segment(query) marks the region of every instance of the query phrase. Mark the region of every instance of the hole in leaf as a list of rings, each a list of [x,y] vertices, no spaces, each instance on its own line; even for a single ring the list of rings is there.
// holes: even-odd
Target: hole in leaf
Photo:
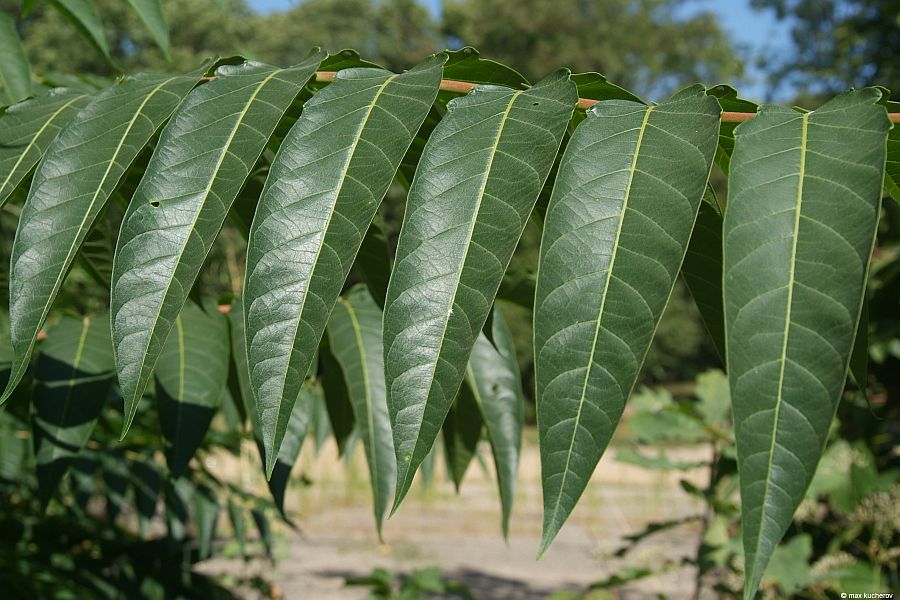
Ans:
[[[532,106],[538,106],[539,104],[539,102],[534,102],[533,101]]]
[[[148,203],[152,206],[155,207],[159,207],[160,203],[158,200],[152,200]]]

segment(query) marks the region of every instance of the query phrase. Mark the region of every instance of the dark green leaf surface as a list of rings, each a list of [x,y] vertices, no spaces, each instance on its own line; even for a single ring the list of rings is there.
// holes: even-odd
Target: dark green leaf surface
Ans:
[[[444,443],[444,450],[448,472],[458,494],[466,471],[476,453],[478,443],[481,437],[483,423],[478,404],[468,383],[464,383],[460,388],[456,398],[448,411],[442,426],[442,431]]]
[[[753,598],[770,557],[786,531],[816,469],[843,385],[861,309],[867,270],[877,226],[887,136],[890,125],[876,89],[841,94],[811,114],[767,105],[758,116],[737,127],[724,228],[724,288],[726,335],[743,509],[742,526],[746,565],[745,598]]]
[[[566,71],[558,71],[527,91],[517,91],[487,85],[449,103],[449,111],[428,141],[410,192],[387,297],[384,321],[385,375],[398,469],[395,510],[409,489],[415,471],[429,451],[462,381],[469,355],[487,317],[504,272],[552,164],[578,97]]]
[[[234,536],[237,542],[243,556],[247,557],[246,548],[246,519],[244,510],[230,497],[227,500],[227,509]]]
[[[129,4],[131,5],[152,35],[156,43],[168,59],[170,56],[170,46],[169,29],[160,0],[128,0]]]
[[[225,393],[230,356],[227,323],[225,317],[217,312],[206,312],[190,301],[175,320],[173,332],[164,345],[155,369],[158,410],[161,430],[166,444],[166,457],[169,470],[175,478],[181,475],[205,436],[212,418],[220,406]]]
[[[31,73],[29,64],[16,30],[15,21],[8,15],[0,12],[0,83],[5,101],[0,104],[11,105],[24,99],[31,95]]]
[[[292,406],[323,333],[328,318],[369,225],[405,153],[437,93],[444,56],[439,54],[400,76],[378,69],[351,69],[340,71],[335,81],[313,97],[282,144],[275,159],[251,229],[243,298],[251,380],[256,393],[269,473],[285,430]]]
[[[4,312],[0,310],[0,386],[5,385],[10,373],[13,359],[13,351],[9,336],[9,320],[8,315]]]
[[[759,106],[752,102],[739,97],[736,89],[728,85],[717,85],[707,90],[707,94],[715,98],[719,103],[723,111],[756,113]],[[728,174],[735,143],[734,132],[738,124],[733,122],[722,122],[720,126],[719,140],[716,152],[716,162],[725,174]]]
[[[301,388],[300,394],[294,405],[289,423],[271,475],[268,481],[269,488],[276,506],[287,520],[284,507],[285,497],[291,472],[299,457],[304,442],[310,429],[312,412],[314,404],[320,400],[321,390],[320,386],[308,383]],[[257,443],[261,445],[261,438],[257,438]]]
[[[139,75],[125,79],[101,93],[72,119],[49,147],[35,174],[18,226],[10,267],[11,333],[16,356],[12,379],[0,400],[5,399],[21,378],[29,361],[35,338],[81,245],[132,162],[204,72],[205,68],[185,76]]]
[[[504,537],[508,537],[508,527],[514,496],[520,454],[525,402],[512,334],[500,310],[495,307],[491,324],[493,343],[482,333],[474,346],[467,370],[466,377],[485,423],[492,450],[497,476],[502,509],[502,529]]]
[[[448,57],[443,72],[444,79],[480,84],[498,85],[516,89],[524,89],[528,87],[528,80],[519,72],[508,66],[489,59],[483,59],[477,50],[468,46],[456,51],[445,51]]]
[[[683,260],[714,155],[719,123],[719,106],[696,85],[653,107],[625,101],[609,100],[592,109],[567,146],[546,215],[543,234],[535,302],[534,331],[537,413],[541,446],[545,522],[540,552],[544,552],[577,502],[614,431],[638,375]]]
[[[373,299],[378,306],[379,310],[383,309],[390,277],[391,267],[391,259],[383,219],[376,214],[362,242],[356,261],[356,265],[371,294]]]
[[[52,91],[47,95],[21,103],[7,109],[0,119],[0,209],[4,205],[12,193],[31,171],[40,160],[61,129],[90,101],[90,96],[76,91],[60,88]]]
[[[340,456],[345,456],[354,438],[355,418],[347,383],[340,364],[332,354],[326,342],[319,351],[322,368],[322,375],[321,379],[331,431],[338,446],[338,452]]]
[[[220,509],[215,491],[205,485],[200,485],[192,496],[194,511],[194,520],[197,528],[198,550],[200,560],[210,558],[212,546],[215,535]]]
[[[77,319],[67,316],[50,329],[36,361],[32,422],[39,491],[42,505],[46,506],[62,478],[89,439],[98,417],[108,398],[114,378],[114,367],[109,329],[109,314],[105,313],[94,318]]]
[[[884,188],[890,194],[895,201],[900,202],[900,124],[894,123],[888,138]],[[889,92],[886,90],[882,90],[883,96],[883,103],[888,112],[893,113],[900,113],[900,102],[889,100]]]
[[[700,206],[687,251],[681,269],[681,273],[696,304],[708,332],[720,357],[724,361],[725,351],[724,314],[722,292],[722,234],[723,218],[720,206],[711,187],[707,186],[703,201]]]
[[[201,86],[188,97],[166,127],[125,216],[117,245],[111,296],[114,343],[119,379],[126,405],[125,433],[130,425],[135,410],[160,351],[178,315],[238,193],[282,115],[312,75],[324,54],[314,50],[304,62],[286,70],[258,63],[219,67],[215,80]]]
[[[107,60],[111,61],[110,53],[103,26],[92,0],[48,0],[50,4],[75,26],[79,33],[93,45]]]
[[[380,537],[383,517],[395,482],[395,457],[386,400],[384,380],[382,334],[382,313],[372,296],[365,287],[357,286],[344,298],[339,299],[327,327],[329,345],[341,368],[365,450],[373,496],[373,506],[377,529]]]

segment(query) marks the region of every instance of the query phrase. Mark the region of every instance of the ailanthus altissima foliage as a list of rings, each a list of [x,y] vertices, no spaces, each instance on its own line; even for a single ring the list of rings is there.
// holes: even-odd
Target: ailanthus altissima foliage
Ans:
[[[543,552],[577,503],[618,424],[679,274],[685,278],[729,373],[740,471],[747,597],[751,598],[815,471],[854,352],[863,352],[860,315],[883,189],[898,194],[898,140],[887,114],[896,107],[883,89],[850,90],[811,112],[764,105],[744,123],[726,113],[758,110],[726,86],[691,86],[653,105],[593,74],[552,73],[533,86],[513,70],[466,50],[436,54],[406,73],[390,73],[348,51],[330,57],[317,49],[290,69],[231,59],[208,64],[187,75],[136,75],[94,93],[59,90],[10,106],[0,118],[0,204],[22,202],[9,268],[9,333],[0,333],[0,373],[5,401],[33,369],[35,426],[42,428],[37,457],[43,497],[51,496],[61,476],[49,434],[74,454],[89,440],[99,392],[64,393],[45,384],[41,360],[32,358],[47,317],[73,262],[87,259],[110,293],[110,312],[81,323],[63,320],[40,345],[40,354],[73,366],[70,385],[122,392],[125,436],[149,387],[155,390],[171,472],[183,471],[217,410],[232,402],[244,409],[261,450],[272,493],[280,507],[290,472],[323,394],[340,441],[355,430],[368,460],[378,530],[391,500],[396,511],[440,433],[444,435],[454,477],[461,477],[483,428],[491,443],[507,531],[521,441],[523,393],[510,332],[495,299],[504,299],[506,270],[529,218],[543,229],[537,277],[510,299],[533,309],[537,407],[544,501]],[[242,296],[221,307],[191,293],[218,235],[229,219],[247,236],[247,264]],[[394,180],[407,187],[408,196],[396,250],[389,249],[377,209]],[[108,234],[115,260],[91,261],[89,242],[102,233],[110,204],[125,210],[120,229]],[[728,202],[719,202],[708,183],[715,163],[728,175]],[[77,423],[57,418],[77,409]]]

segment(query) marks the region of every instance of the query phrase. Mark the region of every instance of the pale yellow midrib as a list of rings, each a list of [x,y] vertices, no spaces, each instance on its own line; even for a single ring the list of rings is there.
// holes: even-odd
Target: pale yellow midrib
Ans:
[[[761,526],[765,519],[770,484],[773,459],[781,407],[783,400],[783,387],[791,321],[796,262],[806,162],[807,142],[809,113],[802,113],[801,118],[801,132],[800,155],[798,174],[798,185],[793,227],[793,235],[789,270],[788,293],[779,372],[778,389],[773,420],[771,436],[763,495],[762,511],[760,520]],[[757,537],[754,561],[758,560],[762,536],[761,529]],[[756,567],[754,563],[754,572]]]
[[[516,99],[524,92],[517,91],[512,94],[502,115],[489,160],[485,170],[485,174],[480,186],[476,204],[466,242],[466,250],[457,273],[453,294],[449,305],[444,314],[447,315],[444,321],[440,345],[428,379],[429,383],[429,390],[425,401],[426,405],[431,392],[431,386],[433,382],[438,362],[442,353],[451,311],[456,298],[462,273],[468,254],[481,206],[485,193],[487,184],[490,178],[493,162],[498,150],[501,137],[510,113]],[[406,486],[410,476],[412,461],[411,459],[406,467],[403,478],[403,485]],[[421,433],[422,424],[420,422],[416,436],[416,441],[413,452],[418,445],[419,437]]]
[[[355,310],[349,301],[342,301],[348,313],[357,343],[358,352],[361,363],[362,376],[365,393],[365,401],[367,408],[367,416],[369,439],[371,449],[371,473],[374,484],[377,471],[377,452],[374,428],[374,422],[373,409],[369,384],[369,377],[366,351],[363,343],[363,339],[360,325]],[[373,485],[373,488],[378,486]]]
[[[576,415],[574,428],[566,458],[566,463],[553,511],[554,519],[558,514],[562,496],[570,468],[570,464],[584,403],[586,399],[586,392],[593,364],[607,297],[610,282],[612,278],[620,237],[624,223],[634,177],[644,135],[653,107],[651,106],[646,109],[640,128],[629,172],[629,177],[625,191],[618,225],[605,281],[592,344]]]

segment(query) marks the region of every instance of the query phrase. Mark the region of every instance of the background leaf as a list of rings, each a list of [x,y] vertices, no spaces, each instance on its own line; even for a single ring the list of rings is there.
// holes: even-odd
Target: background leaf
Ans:
[[[89,439],[99,416],[108,399],[114,379],[114,367],[109,329],[109,313],[104,313],[96,317],[79,319],[66,317],[49,330],[46,341],[42,345],[35,366],[35,387],[32,408],[33,439],[41,504],[46,506],[65,474]]]
[[[32,92],[30,66],[17,33],[15,22],[10,16],[4,13],[0,13],[0,81],[5,99],[5,104],[11,105],[30,96]]]
[[[166,457],[169,470],[173,477],[180,477],[206,434],[213,416],[220,406],[225,393],[230,355],[226,318],[215,310],[205,311],[190,301],[175,320],[173,333],[163,346],[155,371],[157,395],[156,399],[162,433],[166,444]]]
[[[142,20],[167,59],[171,60],[170,49],[169,29],[160,0],[127,0]]]
[[[91,0],[47,0],[51,5],[65,18],[74,25],[78,32],[100,52],[107,61],[112,62],[112,59],[102,23],[94,5]]]
[[[7,109],[0,119],[0,209],[4,205],[14,191],[38,163],[59,132],[90,100],[90,95],[66,89],[55,89],[48,94],[16,105]]]
[[[513,504],[522,438],[525,402],[512,334],[501,311],[495,307],[491,324],[493,344],[482,332],[474,346],[467,370],[466,379],[471,388],[486,427],[492,450],[498,481],[502,510],[501,524],[504,537],[508,538],[509,520]]]
[[[345,298],[339,299],[327,327],[329,345],[341,368],[365,450],[373,497],[373,507],[377,530],[380,538],[382,521],[395,480],[395,459],[385,392],[383,362],[382,329],[382,313],[375,300],[364,286],[356,286]]]

